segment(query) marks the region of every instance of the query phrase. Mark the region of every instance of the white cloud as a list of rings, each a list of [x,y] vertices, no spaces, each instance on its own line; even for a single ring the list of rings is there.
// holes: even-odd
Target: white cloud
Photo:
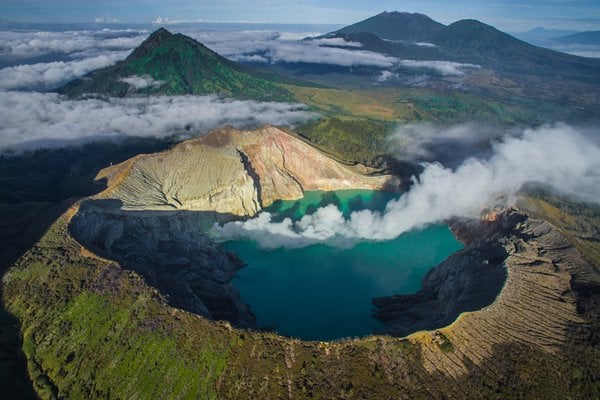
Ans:
[[[600,148],[597,142],[589,139],[579,130],[564,124],[533,129],[528,129],[519,137],[508,137],[494,145],[494,155],[488,160],[470,158],[453,171],[437,163],[427,165],[410,190],[399,198],[388,203],[383,213],[366,210],[353,212],[348,220],[332,205],[322,208],[294,223],[289,220],[278,223],[272,222],[270,214],[264,213],[251,220],[214,226],[213,233],[220,240],[247,238],[257,241],[262,247],[300,247],[316,243],[335,245],[342,243],[351,243],[361,240],[390,240],[405,232],[433,223],[438,223],[454,217],[476,218],[488,207],[510,204],[514,199],[514,195],[527,183],[537,183],[550,186],[564,194],[595,202],[600,198]],[[597,129],[593,134],[598,137]]]
[[[94,21],[96,23],[120,23],[121,21],[120,19],[116,17],[112,17],[108,15],[103,15],[105,16],[100,16],[95,18]]]
[[[124,30],[106,30],[97,31],[37,32],[24,32],[4,31],[0,32],[0,58],[11,58],[24,59],[37,57],[41,55],[53,53],[72,54],[81,52],[95,55],[104,54],[111,51],[131,50],[139,45],[148,35],[148,31]]]
[[[289,62],[293,63],[298,62],[326,64],[345,66],[355,66],[359,65],[383,67],[388,68],[393,66],[397,60],[393,57],[390,57],[382,54],[361,50],[353,50],[331,47],[321,47],[315,44],[301,43],[286,43],[282,42],[267,51],[266,56],[270,58],[272,62]]]
[[[270,61],[269,59],[261,55],[255,54],[253,55],[240,55],[232,56],[229,58],[230,60],[242,63],[269,63]]]
[[[277,34],[277,38],[278,40],[287,41],[298,41],[302,40],[306,38],[310,38],[315,37],[321,35],[321,33],[319,32],[290,32],[278,31]]]
[[[398,158],[415,162],[427,162],[438,161],[447,166],[459,163],[472,156],[483,157],[490,154],[492,142],[504,137],[513,136],[520,134],[517,130],[509,131],[505,128],[501,130],[492,126],[483,127],[475,123],[463,124],[448,127],[435,125],[430,123],[417,123],[413,124],[401,124],[389,138],[389,150]]]
[[[346,66],[355,66],[359,65],[391,68],[398,59],[378,53],[363,50],[354,50],[330,46],[338,46],[358,48],[361,44],[353,42],[347,42],[340,38],[329,39],[299,40],[299,38],[309,36],[309,34],[282,34],[278,32],[266,30],[260,31],[196,31],[190,30],[185,33],[201,42],[214,51],[232,60],[242,62],[248,61],[257,62],[268,62],[272,63],[285,62],[295,63],[300,62]]]
[[[318,45],[334,46],[347,47],[362,47],[362,44],[358,42],[350,42],[338,37],[339,38],[329,38],[313,39],[312,42]]]
[[[138,76],[134,75],[123,78],[119,79],[119,80],[128,84],[136,89],[142,89],[152,87],[160,87],[166,83],[163,81],[153,79],[150,75],[146,75]]]
[[[546,47],[566,53],[583,57],[596,58],[600,58],[600,46],[596,45],[585,45],[574,44],[570,45],[550,45]]]
[[[361,43],[348,42],[341,38],[331,38],[307,40],[297,40],[311,35],[309,33],[289,35],[270,30],[252,31],[204,31],[190,30],[184,32],[218,53],[232,60],[240,62],[253,62],[268,63],[289,62],[293,63],[300,62],[348,66],[356,66],[360,65],[387,68],[403,67],[434,70],[445,76],[462,76],[468,68],[479,68],[479,65],[442,61],[400,60],[390,56],[360,49]],[[380,82],[397,77],[391,73],[383,73],[379,78]],[[431,46],[429,43],[414,43],[420,46]]]
[[[475,68],[480,68],[479,65],[464,63],[459,63],[447,61],[432,61],[410,60],[400,60],[398,64],[405,67],[414,68],[421,68],[432,69],[445,76],[452,76],[450,75],[460,76],[464,75],[464,69]]]
[[[115,52],[108,55],[101,55],[94,57],[76,61],[60,61],[48,63],[40,63],[28,65],[19,65],[0,69],[0,90],[49,90],[76,78],[80,77],[94,70],[115,64],[117,62],[127,57],[128,52]]]
[[[415,42],[414,45],[422,47],[431,47],[429,48],[438,47],[435,44],[426,42]]]
[[[165,137],[173,134],[190,135],[202,134],[211,129],[228,124],[239,127],[251,127],[267,124],[290,126],[316,116],[312,113],[307,111],[303,105],[283,103],[263,103],[252,101],[237,101],[221,99],[215,96],[161,96],[140,98],[71,100],[54,93],[14,92],[0,92],[0,151],[13,150],[18,151],[42,147],[58,147],[69,144],[75,144],[97,140],[109,140],[125,136],[154,137]]]
[[[180,24],[184,23],[205,22],[201,19],[194,20],[180,19],[172,19],[165,17],[157,16],[152,22],[152,24],[163,25]]]
[[[383,72],[382,70],[377,80],[380,82],[384,82],[390,80],[397,79],[399,78],[399,74],[391,72],[391,71],[384,70]]]

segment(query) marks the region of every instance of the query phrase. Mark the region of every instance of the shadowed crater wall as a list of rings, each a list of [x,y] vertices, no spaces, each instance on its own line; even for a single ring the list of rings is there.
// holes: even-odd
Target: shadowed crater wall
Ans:
[[[498,242],[485,242],[458,252],[428,272],[422,282],[422,289],[414,294],[389,296],[373,299],[373,303],[376,307],[375,316],[387,325],[382,332],[401,337],[420,330],[433,330],[449,325],[463,312],[475,311],[492,304],[502,289],[507,276],[504,261],[508,255],[503,247]]]
[[[387,325],[381,332],[401,337],[420,330],[432,330],[441,328],[454,322],[462,312],[476,311],[492,304],[496,299],[502,290],[507,278],[507,271],[505,262],[509,255],[506,246],[507,238],[514,235],[516,227],[526,219],[524,215],[513,212],[499,214],[490,213],[488,221],[454,221],[451,225],[456,236],[467,245],[465,249],[459,251],[437,266],[429,271],[422,281],[422,288],[416,294],[384,297],[374,299],[373,303],[376,307],[375,316]]]
[[[213,212],[185,211],[180,212],[162,211],[123,211],[118,200],[91,200],[83,203],[78,213],[74,216],[70,225],[71,234],[79,241],[96,253],[106,258],[115,260],[125,267],[142,275],[148,284],[158,289],[173,306],[216,320],[226,320],[239,327],[248,328],[254,326],[255,319],[248,307],[240,301],[238,292],[229,283],[242,264],[233,254],[223,250],[208,237],[202,227],[221,219],[230,219],[231,217]]]

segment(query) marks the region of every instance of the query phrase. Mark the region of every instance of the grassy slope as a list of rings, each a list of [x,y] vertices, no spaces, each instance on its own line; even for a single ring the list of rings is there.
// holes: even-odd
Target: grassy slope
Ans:
[[[172,142],[168,140],[148,140],[140,139],[114,143],[92,144],[80,147],[51,150],[40,150],[22,155],[4,155],[0,157],[0,275],[4,275],[7,269],[22,255],[36,243],[46,230],[69,205],[74,197],[80,197],[100,190],[101,186],[93,183],[97,169],[122,161],[142,152],[155,152],[169,147]],[[22,346],[19,329],[19,321],[9,314],[2,303],[0,307],[0,391],[6,399],[17,399],[21,400],[34,398],[33,389],[27,378],[26,363],[20,350]]]
[[[165,41],[159,46],[148,53],[130,60],[126,64],[127,71],[131,74],[138,75],[148,74],[157,80],[168,82],[156,92],[172,95],[177,94],[206,94],[215,93],[238,98],[268,101],[293,101],[293,96],[280,86],[269,81],[252,75],[250,70],[244,71],[243,67],[227,60],[192,40],[182,35],[175,35],[176,40]]]

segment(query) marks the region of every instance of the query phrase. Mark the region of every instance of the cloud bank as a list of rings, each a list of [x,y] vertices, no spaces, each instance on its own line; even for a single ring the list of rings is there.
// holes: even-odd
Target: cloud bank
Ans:
[[[0,90],[50,90],[55,88],[76,78],[78,78],[94,70],[112,65],[128,56],[128,52],[115,52],[108,55],[101,55],[94,57],[81,60],[65,62],[61,61],[13,66],[0,69]]]
[[[253,127],[265,124],[291,126],[316,116],[301,105],[284,103],[263,103],[252,101],[239,101],[227,100],[214,96],[161,96],[140,98],[71,100],[54,93],[14,92],[0,92],[0,153],[9,150],[20,151],[44,147],[58,147],[66,145],[101,140],[113,140],[124,136],[153,137],[164,137],[176,134],[184,137],[202,134],[211,129],[227,124],[239,127]]]
[[[123,59],[146,38],[149,32],[141,30],[114,30],[104,29],[99,31],[33,32],[0,32],[0,65],[5,67],[0,70],[0,90],[50,90],[96,69],[111,65]],[[397,62],[396,58],[360,49],[360,43],[347,42],[340,38],[305,40],[300,39],[315,33],[289,32],[280,32],[272,30],[245,30],[241,31],[223,30],[218,31],[189,29],[180,31],[198,40],[220,54],[234,61],[248,63],[278,63],[282,62],[295,63],[301,62],[345,66],[366,66],[386,68],[393,68]],[[151,83],[131,80],[130,84],[144,85]]]
[[[579,44],[563,45],[552,45],[546,46],[547,47],[559,51],[566,53],[583,57],[594,58],[600,58],[600,45],[583,45]]]
[[[98,31],[77,31],[53,32],[41,31],[37,32],[21,31],[0,31],[0,58],[13,58],[24,59],[37,57],[46,54],[59,53],[71,55],[79,53],[91,53],[95,56],[113,51],[131,50],[139,45],[147,36],[149,32],[133,30],[110,30],[106,29]]]
[[[191,31],[185,33],[199,41],[218,53],[232,60],[242,62],[251,62],[274,63],[282,62],[295,63],[300,62],[346,66],[364,66],[391,67],[397,62],[396,58],[377,53],[364,50],[357,50],[361,45],[355,42],[347,42],[341,38],[327,39],[299,40],[304,37],[312,35],[314,33],[283,33],[268,30],[260,31]]]
[[[299,62],[348,66],[358,66],[356,65],[383,67],[386,68],[392,67],[396,62],[396,58],[373,52],[362,50],[350,50],[343,48],[326,46],[321,48],[318,42],[314,44],[309,44],[294,42],[288,43],[280,43],[268,50],[265,56],[272,62],[289,62],[294,63]]]
[[[410,80],[406,83],[419,86],[428,84],[426,80],[415,79],[412,73],[406,74],[407,69],[420,70],[424,75],[433,73],[446,77],[458,77],[479,66],[445,61],[403,60],[383,54],[362,49],[361,43],[346,41],[342,38],[314,38],[315,32],[280,32],[276,30],[203,30],[195,28],[174,29],[192,37],[223,56],[237,62],[266,64],[289,63],[301,63],[322,64],[346,67],[358,66],[385,69],[375,82]],[[148,36],[149,30],[114,30],[104,29],[96,31],[36,32],[0,32],[0,66],[6,67],[0,71],[0,90],[48,90],[97,68],[105,67],[123,59]],[[301,40],[310,36],[312,40]]]
[[[361,240],[390,240],[405,232],[434,223],[438,223],[455,217],[476,218],[488,207],[511,204],[516,193],[526,184],[535,183],[549,186],[562,193],[589,201],[597,201],[600,197],[600,148],[597,142],[588,139],[581,130],[562,124],[523,131],[519,137],[508,137],[493,145],[493,154],[488,160],[470,158],[454,170],[445,167],[438,163],[428,164],[419,177],[414,179],[413,187],[398,199],[390,201],[383,213],[364,210],[352,213],[347,220],[333,204],[319,209],[313,214],[307,215],[295,223],[288,219],[281,222],[273,222],[270,213],[262,213],[256,218],[243,222],[232,222],[221,226],[217,224],[213,227],[213,233],[218,240],[252,239],[264,248],[289,247],[301,247],[317,243],[336,245],[355,243]]]

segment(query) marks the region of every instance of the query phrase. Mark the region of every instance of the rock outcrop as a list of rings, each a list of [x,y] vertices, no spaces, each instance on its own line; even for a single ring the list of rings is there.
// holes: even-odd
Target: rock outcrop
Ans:
[[[376,171],[360,165],[350,166],[334,160],[303,141],[276,127],[266,126],[254,131],[242,131],[229,127],[213,131],[202,137],[186,141],[163,153],[140,156],[102,171],[98,178],[107,178],[109,187],[100,197],[118,199],[125,210],[172,210],[212,211],[223,215],[240,216],[251,216],[278,199],[301,199],[305,190],[330,190],[351,189],[398,190],[400,183],[397,177],[389,175],[377,175]]]

